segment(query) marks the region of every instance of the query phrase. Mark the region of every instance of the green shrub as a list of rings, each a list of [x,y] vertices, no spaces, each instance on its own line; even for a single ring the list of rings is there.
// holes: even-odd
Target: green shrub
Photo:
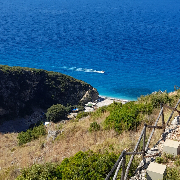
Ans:
[[[164,92],[158,91],[146,96],[142,96],[139,98],[138,99],[139,102],[143,102],[152,104],[153,108],[159,108],[161,103],[172,105],[177,101],[178,97],[172,96],[169,95],[166,91]]]
[[[167,179],[172,180],[180,180],[180,168],[179,167],[175,167],[173,168],[167,167],[166,179],[169,180]]]
[[[100,179],[98,180],[104,179],[111,169],[116,161],[118,157],[113,153],[108,153],[108,152],[104,154],[95,153],[91,151],[86,152],[82,152],[80,151],[73,157],[68,158],[70,159],[64,159],[60,166],[57,169],[58,171],[62,173],[62,179],[73,179],[84,180],[84,179],[89,180],[93,180]]]
[[[53,105],[49,108],[47,110],[46,116],[47,120],[55,122],[62,120],[64,117],[65,119],[68,113],[68,111],[66,107],[60,104],[56,104],[58,105]]]
[[[76,117],[77,121],[78,120],[84,117],[86,117],[90,114],[87,112],[79,112]]]
[[[175,167],[167,167],[166,179],[176,180],[180,180],[180,156],[176,156],[169,154],[164,153],[161,157],[157,157],[156,160],[157,163],[161,164],[165,164],[169,162],[169,160],[174,161],[176,161],[173,163],[177,166]]]
[[[91,113],[91,118],[96,119],[102,116],[102,114],[106,112],[107,110],[107,106],[105,106],[98,108],[96,111],[92,112]]]
[[[164,156],[169,160],[173,161],[177,159],[176,158],[179,156],[175,156],[171,154],[164,153],[163,156]]]
[[[173,163],[178,167],[179,166],[180,168],[180,158],[179,158]]]
[[[51,180],[59,179],[68,180],[70,179],[75,180],[97,180],[95,179],[103,180],[109,172],[118,158],[118,156],[113,153],[110,153],[106,152],[105,154],[95,153],[91,151],[83,152],[80,151],[72,157],[64,159],[60,165],[56,164],[54,164],[34,165],[29,168],[24,169],[21,171],[21,175],[15,180],[25,180],[23,179],[32,180],[42,180],[46,179]]]
[[[85,109],[86,108],[82,105],[75,105],[77,106],[73,106],[79,110],[77,111],[84,111]]]
[[[135,128],[139,125],[142,120],[142,115],[144,114],[148,114],[152,113],[152,106],[149,104],[137,104],[134,102],[129,102],[123,105],[115,104],[107,108],[111,109],[110,114],[105,120],[104,124],[106,129],[113,128],[119,133],[120,133],[125,130],[131,130]]]
[[[176,157],[178,156],[175,156],[171,154],[163,153],[161,157],[157,157],[155,160],[156,162],[160,164],[164,164],[169,162],[169,160],[173,161],[178,158]]]
[[[31,129],[29,129],[25,132],[23,132],[19,133],[17,137],[18,141],[18,144],[21,145],[22,145],[35,139],[39,138],[39,137],[44,135],[46,134],[46,130],[43,124],[40,125]]]
[[[96,122],[94,122],[90,124],[89,132],[90,130],[90,132],[95,131],[101,130],[100,129],[100,125]]]
[[[167,159],[165,159],[162,157],[157,157],[155,160],[156,162],[160,164],[168,162],[165,160]]]
[[[31,168],[26,168],[21,171],[21,175],[16,178],[16,180],[45,180],[45,179],[49,180],[53,180],[62,179],[62,175],[59,171],[58,174],[56,171],[57,165],[52,163],[46,163],[48,164],[44,164],[42,165],[36,164],[30,167]]]

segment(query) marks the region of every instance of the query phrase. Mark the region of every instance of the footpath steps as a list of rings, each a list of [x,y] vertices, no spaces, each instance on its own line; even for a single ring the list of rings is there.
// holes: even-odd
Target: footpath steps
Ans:
[[[146,174],[147,176],[147,180],[163,180],[163,179],[166,174],[166,165],[159,164],[154,162],[151,162],[149,166],[148,167]]]
[[[179,153],[180,155],[180,142],[168,139],[167,139],[164,144],[163,149],[163,153],[171,154],[177,156]]]
[[[170,154],[176,155],[180,154],[180,126],[179,117],[174,117],[176,118],[172,121],[171,125],[166,128],[164,133],[161,135],[161,139],[158,141],[154,147],[148,150],[144,158],[139,165],[136,171],[135,176],[130,178],[132,180],[162,180],[166,173],[166,165],[164,165],[156,163],[155,162],[156,157],[160,157],[164,152]]]

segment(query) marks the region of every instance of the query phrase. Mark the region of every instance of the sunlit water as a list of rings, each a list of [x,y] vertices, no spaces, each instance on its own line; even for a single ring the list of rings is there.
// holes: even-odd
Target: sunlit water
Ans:
[[[101,95],[133,100],[140,96],[156,91],[161,90],[174,91],[174,85],[180,85],[180,0],[174,0],[169,1],[165,0],[100,0],[38,0],[34,1],[26,0],[0,0],[0,64],[4,64],[12,66],[32,67],[61,72],[87,82],[96,88]]]

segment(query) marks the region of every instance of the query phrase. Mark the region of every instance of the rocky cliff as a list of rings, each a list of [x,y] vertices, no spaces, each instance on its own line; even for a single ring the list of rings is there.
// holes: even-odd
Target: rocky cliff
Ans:
[[[0,68],[0,121],[2,118],[15,117],[20,116],[30,112],[33,107],[37,107],[46,109],[52,105],[58,103],[64,105],[76,105],[80,103],[87,103],[88,101],[92,101],[98,98],[98,94],[97,90],[90,85],[82,81],[66,75],[60,73],[43,70],[39,69],[29,68],[16,67],[12,67],[1,65]]]

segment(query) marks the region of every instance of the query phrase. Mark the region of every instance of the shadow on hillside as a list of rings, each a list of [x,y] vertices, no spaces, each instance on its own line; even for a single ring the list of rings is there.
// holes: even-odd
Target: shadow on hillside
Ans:
[[[12,120],[5,121],[0,124],[0,132],[3,133],[9,133],[25,131],[28,129],[31,124],[34,124],[38,122],[39,121],[45,122],[46,118],[43,112],[41,111],[35,111],[34,113],[29,116],[27,116],[23,118],[16,118]]]

